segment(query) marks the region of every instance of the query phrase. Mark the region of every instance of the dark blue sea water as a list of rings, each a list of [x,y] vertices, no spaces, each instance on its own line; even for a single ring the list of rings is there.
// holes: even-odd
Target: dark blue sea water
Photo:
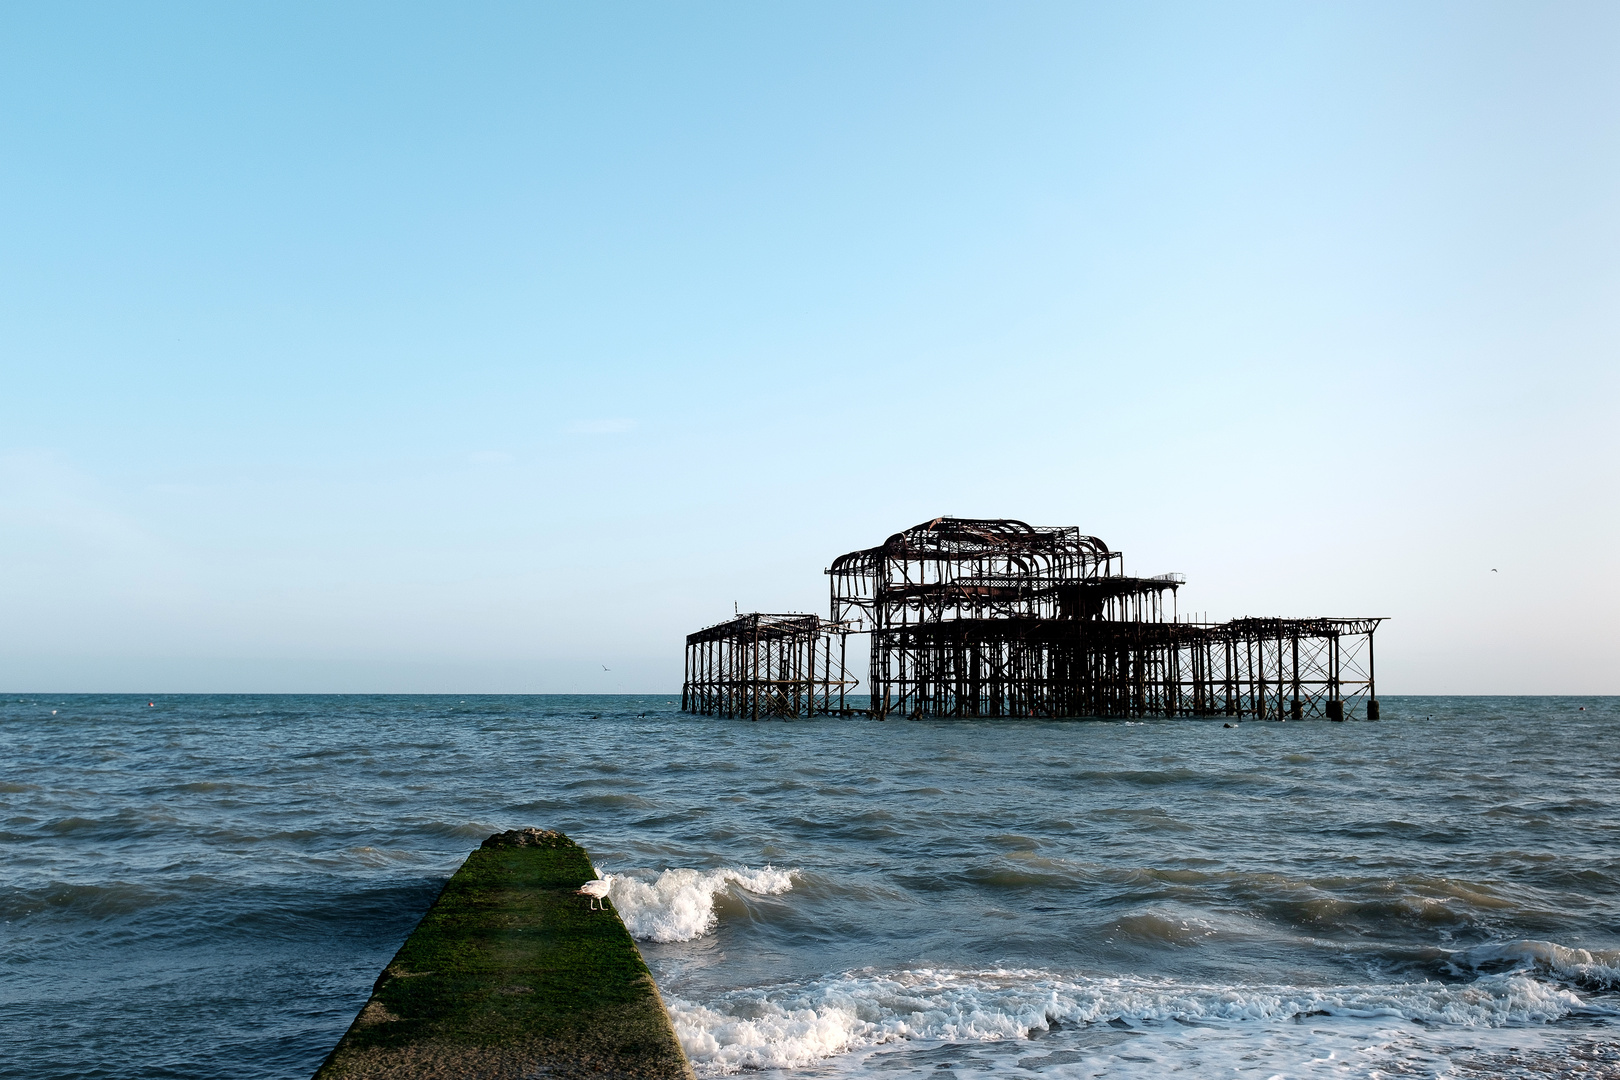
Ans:
[[[308,1077],[365,1001],[373,980],[462,858],[492,831],[529,825],[563,829],[589,849],[656,974],[699,1074],[957,1074],[1332,1076],[1445,1075],[1526,1054],[1549,1060],[1608,1039],[1620,1014],[1619,701],[1611,698],[1390,698],[1379,723],[1164,721],[747,721],[681,716],[672,697],[10,696],[0,711],[0,1077]]]

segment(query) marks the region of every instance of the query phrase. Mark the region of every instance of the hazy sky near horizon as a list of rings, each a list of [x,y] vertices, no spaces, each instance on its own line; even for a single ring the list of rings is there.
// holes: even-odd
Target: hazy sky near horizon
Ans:
[[[1620,7],[1610,3],[437,5],[17,3],[0,15],[0,691],[674,691],[686,632],[742,610],[824,610],[830,559],[941,512],[1076,525],[1125,551],[1128,570],[1185,572],[1184,613],[1378,615],[1382,693],[1620,693]]]

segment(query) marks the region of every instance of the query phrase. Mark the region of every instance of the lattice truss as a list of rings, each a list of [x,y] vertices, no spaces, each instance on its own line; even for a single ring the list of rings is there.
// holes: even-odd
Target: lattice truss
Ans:
[[[1182,576],[1133,577],[1124,573],[1122,554],[1072,527],[1033,527],[1020,521],[940,518],[889,537],[882,545],[840,556],[829,569],[831,617],[749,614],[689,636],[683,706],[694,712],[762,716],[850,713],[847,644],[850,634],[869,635],[869,714],[876,716],[1220,716],[1274,718],[1377,716],[1372,639],[1381,618],[1240,619],[1218,624],[1181,621],[1174,605]]]
[[[683,711],[731,716],[780,717],[850,712],[845,695],[859,684],[848,675],[845,662],[847,631],[814,615],[750,613],[688,635],[682,703]]]

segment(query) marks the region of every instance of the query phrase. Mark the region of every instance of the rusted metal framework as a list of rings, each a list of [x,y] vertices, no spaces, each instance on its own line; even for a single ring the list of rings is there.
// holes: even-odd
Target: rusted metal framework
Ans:
[[[1182,576],[1129,577],[1121,554],[1074,528],[1032,526],[1017,520],[943,518],[895,534],[878,546],[842,555],[830,566],[831,620],[824,623],[811,616],[746,616],[688,637],[685,708],[731,715],[798,715],[799,701],[820,702],[806,711],[846,712],[847,673],[842,661],[848,633],[870,635],[870,716],[1220,716],[1283,719],[1377,717],[1372,642],[1380,618],[1249,618],[1220,623],[1182,621],[1175,606]],[[781,674],[762,681],[759,630],[747,620],[794,619],[804,645],[779,645],[762,670]],[[838,686],[839,707],[831,706],[831,690],[793,689],[791,705],[767,686],[813,686],[817,640],[824,641],[822,686]],[[838,677],[833,679],[831,632],[840,637]]]
[[[688,635],[682,699],[682,711],[752,718],[807,716],[817,714],[851,714],[846,693],[858,684],[846,674],[847,628],[812,615],[749,613]]]

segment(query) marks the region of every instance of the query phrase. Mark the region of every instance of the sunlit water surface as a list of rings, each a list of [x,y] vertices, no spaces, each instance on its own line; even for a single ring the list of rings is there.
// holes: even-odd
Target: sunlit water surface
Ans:
[[[700,1076],[763,1069],[775,1075],[1140,1075],[1329,1076],[1446,1075],[1470,1054],[1546,1051],[1620,1033],[1620,816],[1616,816],[1616,698],[1386,698],[1380,723],[1155,721],[760,722],[686,717],[661,697],[118,696],[12,697],[0,707],[0,1077],[308,1077],[348,1025],[381,969],[465,855],[491,832],[524,825],[563,829],[588,848],[649,961]]]

